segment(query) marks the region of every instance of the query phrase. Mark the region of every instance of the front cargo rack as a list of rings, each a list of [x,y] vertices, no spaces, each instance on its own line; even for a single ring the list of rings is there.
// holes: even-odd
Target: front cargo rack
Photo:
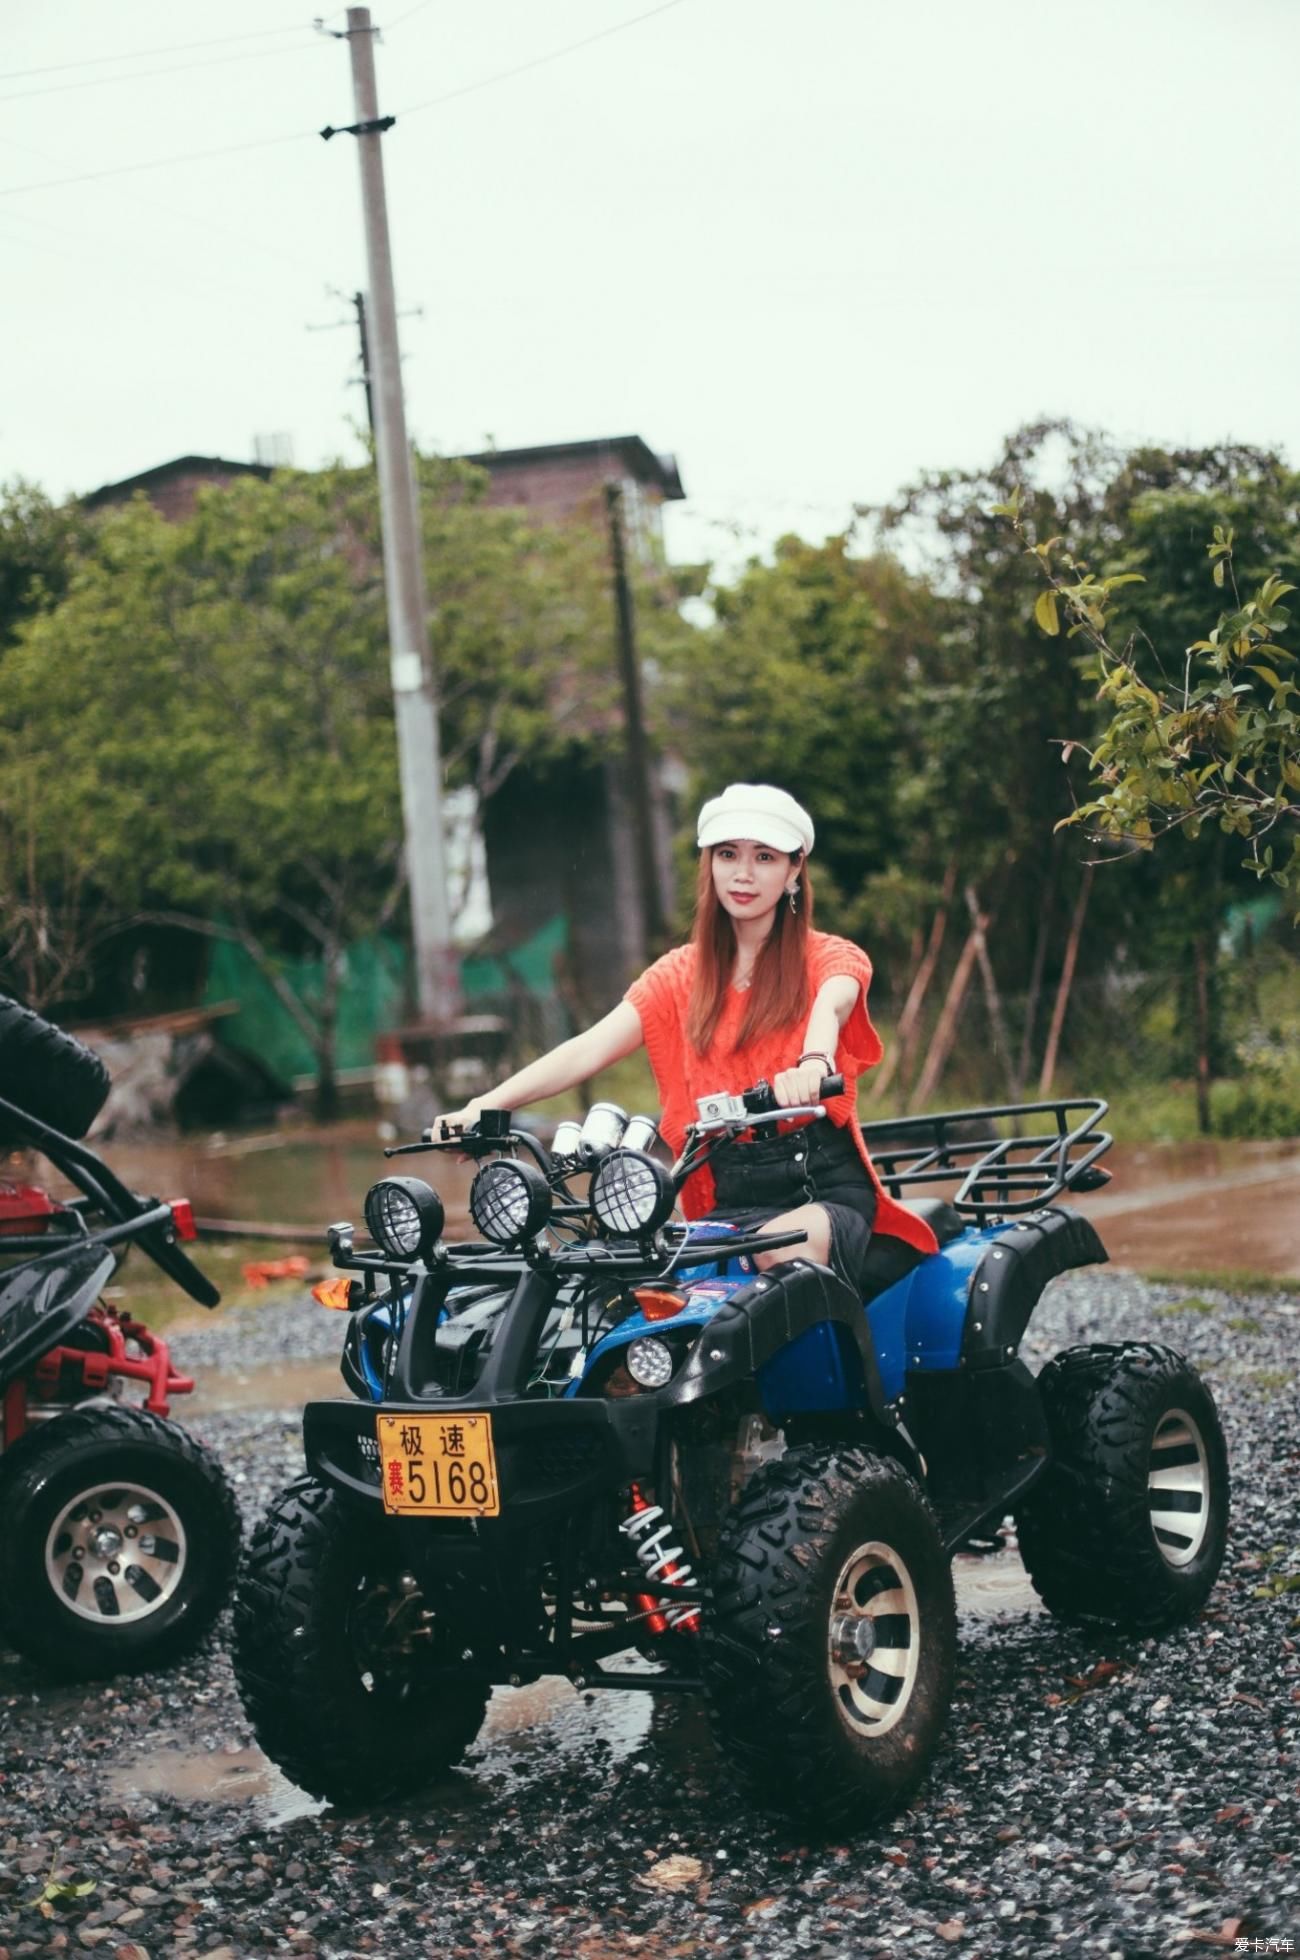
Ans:
[[[1110,1173],[1098,1167],[1098,1159],[1113,1145],[1113,1135],[1098,1127],[1109,1106],[1100,1098],[1081,1098],[998,1106],[981,1106],[931,1115],[886,1119],[861,1126],[881,1183],[896,1201],[929,1185],[959,1183],[949,1202],[961,1213],[978,1220],[1038,1210],[1063,1192],[1096,1190],[1109,1181]]]

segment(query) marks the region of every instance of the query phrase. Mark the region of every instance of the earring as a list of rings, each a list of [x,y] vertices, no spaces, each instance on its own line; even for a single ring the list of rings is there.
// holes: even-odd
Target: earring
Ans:
[[[797,911],[797,886],[793,886],[788,889],[787,895],[789,902],[790,911],[793,916]]]

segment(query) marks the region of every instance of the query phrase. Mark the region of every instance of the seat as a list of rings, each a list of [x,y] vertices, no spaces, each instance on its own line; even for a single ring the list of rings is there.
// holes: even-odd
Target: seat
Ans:
[[[933,1232],[940,1248],[962,1235],[967,1228],[968,1221],[948,1202],[939,1198],[926,1198],[909,1202],[903,1207],[927,1224]]]

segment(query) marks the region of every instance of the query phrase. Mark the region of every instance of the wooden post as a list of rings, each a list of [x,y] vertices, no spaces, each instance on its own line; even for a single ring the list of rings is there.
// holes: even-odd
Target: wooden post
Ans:
[[[1038,927],[1026,1001],[1022,1034],[1016,1070],[1016,1078],[1022,1090],[1030,1069],[1036,1021],[1055,895],[1055,871],[1058,839],[1054,838],[1045,889],[1040,903]]]
[[[1058,1055],[1060,1039],[1070,996],[1080,940],[1088,903],[1094,867],[1090,862],[1085,867],[1071,921],[1065,956],[1053,1010],[1053,1014],[1038,1087],[1038,1096],[1041,1101],[1050,1095]]]
[[[987,944],[988,914],[981,911],[974,885],[969,882],[964,889],[965,900],[972,922],[972,935],[975,940],[975,956],[979,966],[987,1005],[995,1050],[1000,1052],[1006,1071],[1010,1102],[1020,1101],[1021,1086],[1012,1054],[999,991]]]
[[[874,1072],[868,1099],[874,1103],[882,1098],[896,1073],[904,1080],[907,1072],[904,1064],[910,1060],[916,1028],[943,941],[956,877],[956,860],[949,863],[946,871],[939,904],[933,919],[926,949],[916,969],[895,1031],[893,1043],[880,1068]]]
[[[1196,1065],[1196,1088],[1198,1131],[1202,1135],[1209,1135],[1211,1131],[1210,1096],[1211,1072],[1211,1023],[1209,989],[1209,964],[1206,934],[1196,935],[1193,946],[1195,996]]]
[[[920,1078],[908,1098],[908,1108],[913,1111],[930,1097],[946,1065],[955,1037],[965,995],[975,963],[977,934],[973,929],[966,941],[954,970]]]

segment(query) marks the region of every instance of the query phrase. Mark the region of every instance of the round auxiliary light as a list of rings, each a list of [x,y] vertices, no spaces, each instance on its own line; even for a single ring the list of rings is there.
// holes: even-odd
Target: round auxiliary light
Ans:
[[[634,1237],[654,1231],[667,1220],[675,1207],[676,1195],[671,1176],[664,1166],[642,1153],[619,1148],[605,1157],[591,1181],[590,1203],[602,1227],[613,1236]]]
[[[424,1181],[411,1177],[395,1177],[382,1180],[371,1187],[364,1201],[364,1214],[370,1235],[389,1258],[407,1260],[429,1257],[441,1236],[445,1220],[444,1206],[437,1193]]]
[[[671,1378],[673,1371],[673,1353],[667,1343],[655,1336],[646,1336],[631,1342],[626,1351],[625,1362],[629,1375],[643,1388],[656,1389],[665,1385]]]
[[[617,1146],[627,1125],[627,1114],[620,1107],[608,1102],[598,1102],[590,1108],[581,1126],[580,1143],[582,1154],[588,1158],[602,1156]]]
[[[651,1152],[659,1136],[658,1122],[654,1117],[642,1114],[634,1114],[629,1119],[620,1141],[623,1149]]]
[[[557,1126],[551,1145],[551,1155],[555,1158],[571,1158],[579,1152],[581,1141],[581,1126],[575,1119],[564,1119]]]
[[[478,1172],[471,1189],[469,1202],[472,1219],[483,1236],[502,1246],[533,1238],[549,1218],[552,1204],[552,1191],[541,1171],[533,1166],[499,1158]]]

